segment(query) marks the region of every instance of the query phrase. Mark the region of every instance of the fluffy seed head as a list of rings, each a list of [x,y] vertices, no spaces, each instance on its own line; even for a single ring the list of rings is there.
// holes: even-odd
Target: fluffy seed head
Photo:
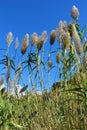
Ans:
[[[43,31],[42,34],[43,40],[44,38],[44,44],[47,40],[48,36],[47,35],[47,31]]]
[[[78,19],[79,13],[78,8],[75,6],[73,6],[71,10],[71,17],[76,20]]]
[[[56,31],[57,35],[56,35],[59,42],[60,43],[62,43],[62,36],[68,31],[67,24],[68,23],[60,21],[59,24],[59,26]]]
[[[76,29],[75,24],[71,22],[68,27],[68,29],[70,33],[70,34],[72,38],[75,32],[76,34]]]
[[[79,36],[74,23],[70,23],[69,28],[70,33],[71,35],[74,40],[75,46],[78,53],[81,54],[83,51],[83,45],[81,44],[81,40]]]
[[[70,35],[68,31],[65,33],[63,33],[62,38],[62,45],[65,50],[68,50],[70,47],[70,43],[71,43],[70,39]]]
[[[31,44],[33,45],[37,42],[38,38],[37,33],[34,32],[31,37]]]
[[[37,39],[36,44],[38,51],[41,50],[41,49],[43,45],[44,41],[41,35],[39,38],[38,36],[38,41]]]
[[[6,42],[8,46],[9,47],[13,40],[13,36],[12,32],[9,32],[8,35],[7,33]]]
[[[29,38],[29,34],[26,34],[24,38],[21,50],[22,55],[23,53],[24,55],[26,51],[28,46]]]
[[[66,22],[64,22],[60,21],[59,26],[57,29],[57,38],[59,42],[60,43],[61,43],[63,48],[66,50],[68,50],[70,46],[71,41],[70,34],[68,30],[68,27]]]
[[[57,38],[59,42],[60,44],[61,42],[61,38],[64,31],[63,28],[64,25],[62,21],[59,22],[59,27],[57,29]]]
[[[56,30],[52,30],[50,34],[50,43],[52,46],[55,41],[56,37]]]
[[[36,44],[38,51],[41,50],[42,47],[45,42],[46,42],[47,38],[47,32],[45,31],[41,33],[43,34],[37,38]]]

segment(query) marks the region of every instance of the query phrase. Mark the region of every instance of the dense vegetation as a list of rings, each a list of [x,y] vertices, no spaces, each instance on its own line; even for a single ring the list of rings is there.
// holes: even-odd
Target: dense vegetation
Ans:
[[[2,68],[2,76],[0,80],[0,126],[0,130],[87,130],[87,50],[86,29],[86,25],[81,29],[78,19],[79,13],[78,9],[74,5],[71,10],[71,16],[73,21],[69,23],[60,21],[59,25],[56,29],[51,31],[50,35],[49,46],[48,50],[45,49],[47,38],[47,33],[45,30],[40,37],[34,32],[30,38],[29,49],[28,46],[29,38],[29,34],[25,35],[21,49],[21,54],[18,53],[18,38],[16,38],[15,46],[14,51],[14,55],[10,54],[11,53],[10,48],[11,44],[13,41],[13,33],[9,32],[6,39],[7,47],[6,49],[1,48],[0,51],[4,52],[0,59],[0,64]],[[29,77],[29,81],[26,86],[24,76]],[[56,40],[58,41],[56,49],[52,50]],[[22,82],[23,87],[19,91],[19,86]],[[41,93],[36,91],[39,86]],[[4,83],[8,87],[1,87]],[[49,88],[49,91],[46,89]]]

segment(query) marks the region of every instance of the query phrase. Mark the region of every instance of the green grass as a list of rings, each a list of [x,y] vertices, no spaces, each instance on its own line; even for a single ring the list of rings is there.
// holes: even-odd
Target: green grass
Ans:
[[[6,97],[6,93],[5,92],[3,96],[1,96],[0,103],[0,126],[2,130],[4,129],[9,130],[9,129],[13,129],[20,130],[18,129],[31,130],[75,130],[86,130],[87,128],[87,108],[86,99],[87,101],[86,92],[84,86],[81,88],[77,86],[72,85],[71,83],[74,82],[73,80],[75,76],[73,76],[73,78],[65,84],[67,84],[67,86],[65,90],[64,88],[59,86],[60,83],[56,83],[54,87],[54,84],[50,92],[48,94],[45,90],[42,95],[34,94],[31,93],[33,92],[27,92],[25,96],[22,96],[19,98],[14,97],[13,95],[11,96]],[[64,85],[64,83],[61,84]]]

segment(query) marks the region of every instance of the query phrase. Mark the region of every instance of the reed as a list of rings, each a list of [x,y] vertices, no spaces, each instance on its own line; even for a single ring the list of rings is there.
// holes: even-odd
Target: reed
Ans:
[[[13,42],[13,34],[10,32],[8,33],[6,42],[8,46],[2,51],[6,51],[2,57],[0,57],[0,64],[2,68],[3,75],[4,76],[0,75],[0,130],[11,130],[9,129],[23,130],[77,130],[75,129],[82,130],[87,130],[87,45],[86,47],[87,40],[83,40],[85,39],[85,32],[84,35],[81,33],[86,31],[86,27],[81,30],[78,20],[79,12],[77,7],[73,6],[71,10],[71,16],[74,20],[74,22],[67,23],[67,22],[60,21],[58,27],[50,32],[50,38],[46,31],[43,31],[41,36],[34,32],[31,36],[30,43],[29,41],[30,35],[28,34],[25,35],[22,44],[20,52],[18,54],[18,46],[19,42],[17,37],[15,43],[14,54],[10,54],[11,47],[9,47]],[[57,47],[52,50],[55,45]],[[4,84],[7,86],[2,88]],[[20,83],[23,87],[21,89]],[[49,41],[49,45],[48,43],[47,39]],[[27,47],[29,43],[29,48]],[[57,42],[57,44],[53,42]]]

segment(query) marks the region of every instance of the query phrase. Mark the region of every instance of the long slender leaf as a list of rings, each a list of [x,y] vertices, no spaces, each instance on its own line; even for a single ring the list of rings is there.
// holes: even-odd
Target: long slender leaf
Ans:
[[[83,28],[81,32],[81,41],[84,37],[86,32],[87,27],[87,23]]]

